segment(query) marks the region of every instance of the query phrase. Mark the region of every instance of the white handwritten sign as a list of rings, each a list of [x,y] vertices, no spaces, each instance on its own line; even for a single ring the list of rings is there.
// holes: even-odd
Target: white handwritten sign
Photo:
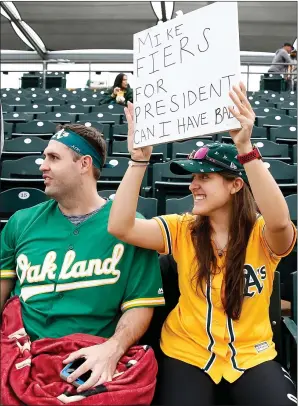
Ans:
[[[136,148],[148,145],[153,145],[196,137],[235,129],[241,126],[228,110],[228,106],[233,104],[229,96],[229,91],[233,84],[238,84],[240,80],[240,63],[238,17],[237,2],[218,2],[149,29],[134,35],[134,95],[135,125],[134,144]]]

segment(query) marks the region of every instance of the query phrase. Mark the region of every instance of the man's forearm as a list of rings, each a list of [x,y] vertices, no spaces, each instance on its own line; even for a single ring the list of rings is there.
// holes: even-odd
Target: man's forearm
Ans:
[[[126,351],[140,339],[148,329],[150,322],[152,318],[154,309],[152,308],[135,308],[128,310],[123,314],[118,323],[114,335],[108,340],[115,343],[115,348],[120,357],[126,353]]]

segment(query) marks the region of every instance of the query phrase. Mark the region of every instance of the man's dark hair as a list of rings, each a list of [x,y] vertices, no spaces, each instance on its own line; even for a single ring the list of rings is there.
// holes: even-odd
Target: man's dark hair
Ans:
[[[57,130],[62,129],[62,128],[66,130],[68,129],[72,131],[86,139],[94,148],[98,153],[100,157],[103,164],[105,163],[107,154],[106,147],[106,143],[102,133],[99,132],[96,128],[92,127],[87,127],[81,124],[68,124],[66,125],[59,125]],[[95,180],[99,180],[101,171],[93,165],[93,173]],[[81,155],[72,150],[74,157],[74,161],[80,160]]]
[[[123,73],[119,73],[116,77],[114,82],[113,89],[117,87],[122,88],[122,84],[123,78],[124,76],[128,76],[127,75]],[[129,88],[129,85],[128,86]]]
[[[291,49],[294,49],[293,45],[291,43],[287,42],[286,43],[285,42],[283,46],[285,47],[286,46],[293,48]]]

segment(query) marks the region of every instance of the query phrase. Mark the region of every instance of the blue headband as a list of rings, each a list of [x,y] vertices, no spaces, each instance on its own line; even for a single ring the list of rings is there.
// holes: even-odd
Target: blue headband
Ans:
[[[102,159],[98,153],[95,149],[86,139],[74,132],[68,129],[62,129],[55,134],[51,139],[60,142],[68,147],[77,153],[83,156],[85,155],[89,155],[92,157],[93,165],[100,170],[104,167],[113,167],[113,165],[103,165]]]

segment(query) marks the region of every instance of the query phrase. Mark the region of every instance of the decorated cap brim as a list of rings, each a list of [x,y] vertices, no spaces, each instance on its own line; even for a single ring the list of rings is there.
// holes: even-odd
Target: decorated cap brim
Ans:
[[[181,175],[185,175],[193,173],[197,174],[202,173],[212,173],[216,172],[229,171],[226,169],[224,169],[210,162],[204,160],[190,159],[183,160],[172,161],[170,164],[170,169],[173,174]],[[248,180],[245,171],[243,170],[238,172],[230,171],[237,176],[241,177],[248,184]]]

